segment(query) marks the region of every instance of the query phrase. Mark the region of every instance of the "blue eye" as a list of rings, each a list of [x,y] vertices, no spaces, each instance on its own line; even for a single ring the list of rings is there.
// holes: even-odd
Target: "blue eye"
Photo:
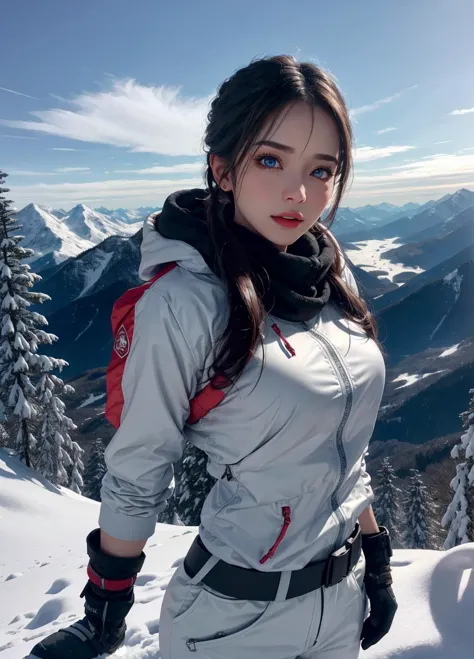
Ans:
[[[315,178],[322,179],[325,175],[328,179],[332,174],[332,172],[325,168],[318,168],[313,171],[313,176],[314,174]]]
[[[260,160],[260,161],[265,167],[270,168],[275,168],[275,166],[279,164],[278,163],[277,159],[271,156],[263,156]]]

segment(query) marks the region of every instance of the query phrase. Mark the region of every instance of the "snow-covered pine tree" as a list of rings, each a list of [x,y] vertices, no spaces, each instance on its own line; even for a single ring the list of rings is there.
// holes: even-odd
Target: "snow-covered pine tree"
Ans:
[[[402,515],[400,503],[400,497],[401,493],[400,489],[396,487],[394,482],[395,474],[390,459],[387,457],[383,458],[381,467],[377,473],[377,478],[378,484],[374,491],[374,513],[378,524],[386,527],[391,535],[393,545],[396,547],[402,547],[401,529],[402,525]]]
[[[20,459],[29,467],[47,470],[46,477],[62,478],[64,469],[70,465],[71,474],[68,479],[78,491],[81,480],[80,446],[76,449],[68,434],[72,422],[64,414],[64,407],[55,392],[58,387],[67,393],[61,380],[50,374],[54,370],[60,370],[67,365],[67,361],[38,354],[38,348],[43,345],[51,345],[58,337],[41,329],[48,324],[44,316],[31,310],[31,306],[50,300],[49,296],[30,290],[42,277],[30,271],[30,266],[23,261],[34,254],[33,250],[21,247],[23,237],[17,233],[21,228],[10,209],[11,201],[4,196],[8,191],[4,186],[7,174],[0,172],[0,401],[3,405],[7,430],[15,434],[15,448]],[[37,446],[37,429],[41,438],[40,447]],[[47,455],[41,456],[43,448]]]
[[[472,395],[468,410],[461,415],[465,431],[461,437],[459,444],[455,445],[451,452],[451,457],[455,460],[462,460],[456,466],[456,474],[449,485],[454,492],[453,498],[441,522],[443,527],[448,528],[448,533],[444,545],[444,549],[450,549],[456,546],[474,541],[474,389],[470,389]]]
[[[179,517],[177,510],[176,499],[174,493],[167,501],[167,505],[164,511],[161,512],[158,517],[158,522],[163,524],[178,525],[183,525],[183,523]]]
[[[437,549],[437,541],[435,532],[436,520],[436,507],[428,489],[424,484],[420,472],[416,469],[412,469],[412,475],[404,499],[405,520],[403,538],[405,548],[433,549]]]
[[[201,512],[204,502],[209,492],[215,483],[215,479],[207,472],[207,458],[205,453],[187,441],[181,463],[181,471],[176,477],[176,487],[175,494],[177,512],[179,517],[186,526],[195,526],[199,525]]]
[[[87,461],[84,473],[84,495],[98,502],[101,502],[101,487],[103,478],[106,472],[106,468],[104,454],[104,446],[101,438],[96,438],[94,442]]]
[[[67,487],[80,495],[84,484],[82,476],[84,470],[84,465],[82,461],[82,456],[84,451],[76,441],[72,441],[70,450],[71,454],[71,460],[72,464],[69,470],[69,478],[67,483]]]
[[[37,327],[46,324],[46,318],[28,309],[33,304],[41,303],[51,298],[43,294],[31,291],[32,286],[42,278],[31,272],[29,266],[21,261],[34,255],[32,250],[21,247],[22,236],[16,235],[21,227],[12,216],[11,201],[4,196],[8,191],[4,186],[7,175],[0,171],[0,327],[1,333],[0,356],[0,392],[10,430],[15,434],[15,448],[21,460],[29,467],[33,466],[35,453],[36,441],[34,434],[34,422],[37,412],[35,401],[35,388],[29,377],[41,373],[41,359],[36,353],[39,344],[52,342],[51,336]]]
[[[65,405],[57,394],[72,394],[75,390],[69,385],[65,385],[62,379],[50,373],[46,373],[41,376],[36,388],[37,399],[39,406],[41,419],[37,432],[37,446],[35,466],[40,473],[53,483],[66,486],[68,481],[67,467],[72,468],[72,441],[68,432],[76,430],[76,425],[65,413]]]

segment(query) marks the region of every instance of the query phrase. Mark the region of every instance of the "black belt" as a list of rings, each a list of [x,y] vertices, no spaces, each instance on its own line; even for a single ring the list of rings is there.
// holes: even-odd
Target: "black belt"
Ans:
[[[359,523],[341,548],[333,552],[327,559],[310,563],[302,569],[292,571],[286,599],[291,599],[321,588],[334,586],[348,576],[357,563],[361,554],[362,540]],[[268,572],[235,566],[221,560],[201,579],[204,584],[226,596],[243,600],[258,601],[273,601],[277,594],[282,572]],[[184,567],[188,577],[193,578],[203,567],[212,556],[197,535],[184,560]]]

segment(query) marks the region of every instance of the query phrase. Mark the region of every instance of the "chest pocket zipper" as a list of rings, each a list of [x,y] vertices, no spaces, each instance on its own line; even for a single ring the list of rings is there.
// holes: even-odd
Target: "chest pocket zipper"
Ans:
[[[283,524],[279,535],[276,541],[269,551],[259,560],[260,564],[263,564],[273,557],[278,547],[283,540],[286,534],[291,523],[291,508],[287,506],[282,507]]]

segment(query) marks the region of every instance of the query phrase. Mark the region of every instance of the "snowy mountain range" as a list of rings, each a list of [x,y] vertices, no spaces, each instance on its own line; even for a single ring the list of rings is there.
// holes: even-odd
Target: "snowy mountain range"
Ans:
[[[130,236],[140,229],[144,218],[160,208],[151,206],[134,209],[117,208],[112,210],[102,206],[94,209],[81,203],[68,211],[62,208],[56,209],[32,203],[15,213],[25,235],[24,246],[35,250],[35,255],[31,260],[34,264],[34,270],[38,272],[81,254],[111,236]],[[429,210],[437,202],[431,201],[423,205],[409,203],[399,207],[392,204],[383,203],[376,205],[368,205],[356,208],[340,208],[334,226],[334,232],[346,242],[382,231],[385,226],[390,226],[398,219],[406,220],[422,211]],[[380,294],[386,291],[383,287],[377,291]]]
[[[402,208],[386,204],[355,209],[342,209],[332,228],[343,246],[361,291],[375,313],[388,370],[383,406],[374,434],[375,447],[382,444],[369,459],[395,452],[399,442],[429,444],[442,436],[459,431],[459,414],[467,405],[466,397],[473,382],[474,352],[470,346],[474,336],[474,306],[471,299],[474,286],[474,193],[468,190],[460,191],[420,206],[409,204]],[[70,365],[63,373],[78,392],[67,404],[78,427],[85,442],[98,434],[106,440],[112,435],[103,415],[105,388],[104,369],[110,358],[111,343],[110,316],[114,302],[125,290],[140,283],[137,275],[140,256],[141,225],[125,224],[124,209],[99,212],[80,205],[70,211],[55,211],[58,217],[40,206],[39,211],[49,230],[45,239],[55,252],[67,249],[66,236],[75,238],[74,247],[80,252],[58,261],[46,254],[41,270],[42,280],[37,288],[53,298],[39,309],[48,319],[51,331],[60,337],[50,349],[51,356],[66,358]],[[449,397],[450,413],[438,418],[445,405],[442,398],[455,391],[457,396]],[[343,231],[356,217],[360,230],[349,234]],[[433,421],[418,429],[421,407],[424,417]],[[407,469],[414,465],[407,459],[399,468]],[[448,359],[440,356],[447,350],[453,350]],[[39,241],[43,233],[37,232],[32,238]],[[100,242],[100,235],[115,231]]]
[[[57,211],[32,203],[16,213],[15,216],[21,226],[21,234],[25,236],[22,246],[33,249],[35,253],[31,260],[34,264],[33,270],[38,272],[51,265],[58,264],[69,258],[77,256],[111,236],[131,236],[141,228],[141,220],[134,223],[128,223],[118,218],[100,213],[83,204],[78,204],[68,212],[61,210]]]
[[[34,264],[34,270],[38,272],[81,254],[111,236],[130,236],[140,229],[144,218],[151,213],[161,209],[157,207],[142,207],[135,209],[120,208],[111,210],[103,206],[93,209],[82,203],[68,211],[61,208],[56,209],[32,203],[15,213],[21,225],[25,239],[23,245],[35,250],[35,255],[31,260]],[[391,204],[382,203],[378,205],[369,205],[357,208],[340,208],[335,227],[335,232],[346,234],[352,231],[371,231],[395,220],[402,216],[409,216],[419,210],[419,205],[411,203],[398,207]],[[435,202],[428,202],[423,207]]]
[[[427,228],[435,226],[451,218],[461,211],[474,204],[474,192],[467,189],[461,189],[453,194],[449,194],[436,201],[431,200],[415,209],[409,203],[405,213],[396,207],[392,214],[377,224],[367,225],[360,223],[353,229],[348,229],[348,225],[335,221],[334,230],[340,239],[347,243],[358,241],[379,239],[380,240],[394,237],[404,239],[413,234]]]

